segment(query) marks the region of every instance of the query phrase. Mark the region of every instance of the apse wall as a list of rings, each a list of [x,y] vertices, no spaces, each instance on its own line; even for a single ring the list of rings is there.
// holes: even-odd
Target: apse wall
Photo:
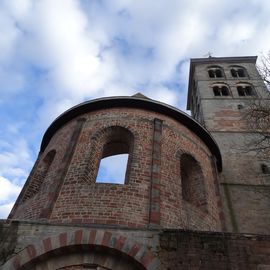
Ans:
[[[209,144],[199,131],[206,132],[192,119],[193,129],[184,119],[188,119],[186,115],[180,120],[156,109],[152,110],[133,105],[131,106],[114,106],[107,108],[86,110],[76,107],[80,112],[63,122],[49,134],[45,134],[40,155],[10,215],[9,219],[44,221],[51,223],[90,224],[136,228],[158,227],[165,228],[179,228],[217,231],[222,229],[222,212],[217,181],[217,160]],[[123,153],[129,154],[124,184],[102,183],[97,183],[96,179],[99,168],[100,160],[105,157]],[[130,98],[135,103],[140,99]],[[151,100],[143,102],[152,104]]]

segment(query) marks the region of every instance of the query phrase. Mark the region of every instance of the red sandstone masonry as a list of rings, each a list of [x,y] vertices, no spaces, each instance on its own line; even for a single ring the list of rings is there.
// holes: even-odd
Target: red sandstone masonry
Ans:
[[[150,213],[149,222],[150,226],[159,226],[161,217],[160,210],[160,180],[161,174],[160,176],[161,164],[161,149],[162,127],[162,120],[155,118],[154,121],[153,144],[152,161],[151,176],[150,205],[149,210],[150,208]]]
[[[67,245],[67,233],[62,233],[60,234],[59,235],[59,240],[60,246],[64,246]]]
[[[82,239],[83,230],[77,230],[75,233],[75,244],[79,245],[80,243],[81,245]]]
[[[34,245],[30,245],[27,247],[27,251],[30,259],[34,259],[36,257],[37,253]]]
[[[64,254],[66,250],[70,250],[74,245],[78,246],[83,245],[89,245],[99,247],[99,251],[104,247],[112,249],[116,252],[121,253],[127,255],[131,258],[136,262],[144,266],[148,270],[158,270],[160,263],[154,253],[147,247],[141,243],[138,243],[120,234],[116,234],[112,232],[106,231],[102,231],[91,229],[82,229],[67,233],[62,233],[42,240],[41,243],[36,243],[27,247],[26,248],[27,252],[25,252],[25,249],[21,251],[14,257],[7,261],[4,267],[11,266],[9,269],[12,270],[19,270],[22,266],[25,269],[30,266],[33,260],[37,261],[41,258],[50,258],[46,255],[53,253],[57,255],[62,253]],[[108,243],[113,236],[116,243],[122,243],[122,244],[111,247]],[[68,244],[62,245],[63,243],[62,239],[64,235],[70,240]],[[87,235],[86,239],[92,239],[87,243],[83,241],[82,235]],[[37,253],[36,251],[40,245],[44,245],[44,249]],[[126,241],[127,240],[129,245],[123,245],[123,239]],[[62,247],[59,249],[60,245]],[[71,266],[67,268],[70,269]]]
[[[47,252],[51,250],[52,248],[52,246],[51,239],[49,238],[43,240],[44,251]]]

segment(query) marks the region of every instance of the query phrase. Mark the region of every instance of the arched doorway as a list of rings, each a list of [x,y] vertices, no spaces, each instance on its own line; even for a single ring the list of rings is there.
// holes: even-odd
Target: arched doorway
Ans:
[[[159,260],[149,247],[141,243],[135,241],[127,236],[117,232],[95,229],[80,229],[60,233],[43,239],[40,239],[27,246],[10,259],[3,265],[3,269],[16,270],[80,270],[140,270],[159,270],[160,264]]]
[[[116,250],[98,246],[71,246],[56,250],[52,253],[48,254],[44,257],[37,258],[33,261],[22,267],[22,269],[45,270],[128,270],[146,270],[146,268],[141,264],[128,255],[123,253]]]

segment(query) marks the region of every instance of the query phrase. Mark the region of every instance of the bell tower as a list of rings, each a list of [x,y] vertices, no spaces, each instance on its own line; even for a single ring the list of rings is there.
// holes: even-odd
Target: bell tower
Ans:
[[[267,91],[263,81],[256,68],[256,63],[257,57],[252,56],[248,57],[226,57],[218,58],[214,57],[191,59],[187,109],[191,110],[192,116],[206,128],[212,135],[217,142],[221,150],[223,161],[223,171],[220,175],[220,184],[222,192],[228,230],[238,232],[269,233],[270,221],[270,215],[268,210],[269,204],[269,175],[266,170],[261,169],[265,166],[268,168],[270,164],[266,161],[255,155],[254,152],[248,150],[248,143],[253,141],[256,137],[257,131],[251,129],[246,117],[247,111],[255,100],[267,100]]]

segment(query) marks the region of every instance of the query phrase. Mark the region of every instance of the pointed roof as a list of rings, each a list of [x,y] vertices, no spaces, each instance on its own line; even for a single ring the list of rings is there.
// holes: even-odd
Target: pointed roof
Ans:
[[[150,100],[151,99],[139,92],[131,96],[132,97],[141,98]]]

